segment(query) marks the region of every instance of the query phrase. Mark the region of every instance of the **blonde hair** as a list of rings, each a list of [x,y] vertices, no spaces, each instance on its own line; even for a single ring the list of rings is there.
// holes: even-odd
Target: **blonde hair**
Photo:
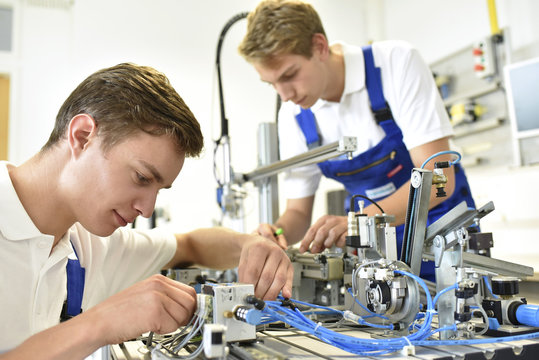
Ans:
[[[308,58],[312,57],[312,39],[314,34],[319,33],[326,36],[322,23],[318,14],[310,4],[297,0],[265,0],[258,5],[255,10],[248,15],[247,33],[238,48],[240,54],[249,62],[271,63],[278,56],[291,54],[304,56]]]

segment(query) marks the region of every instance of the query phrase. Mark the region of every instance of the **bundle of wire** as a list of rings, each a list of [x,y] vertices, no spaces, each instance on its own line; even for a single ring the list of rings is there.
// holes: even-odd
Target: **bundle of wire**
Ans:
[[[310,304],[295,300],[288,301],[284,304],[280,301],[266,301],[266,306],[262,311],[263,315],[262,323],[283,322],[314,336],[327,343],[348,352],[361,356],[377,356],[397,352],[408,346],[464,345],[469,345],[511,341],[535,338],[539,337],[539,332],[521,335],[495,338],[455,340],[428,340],[435,334],[442,331],[451,330],[456,331],[456,325],[449,326],[437,329],[432,328],[433,317],[436,313],[434,306],[440,297],[447,292],[456,288],[457,284],[451,286],[439,292],[433,300],[427,286],[423,280],[414,274],[396,269],[395,273],[410,277],[416,281],[425,291],[427,303],[427,307],[422,323],[416,327],[416,331],[407,336],[394,338],[375,338],[363,339],[332,331],[319,322],[318,323],[308,318],[296,307],[290,305],[295,303],[316,308],[324,309],[329,312],[338,313],[346,318],[345,312],[331,308]],[[373,326],[359,317],[358,324]]]
[[[191,319],[189,323],[178,332],[159,340],[155,339],[152,331],[145,340],[146,342],[146,347],[150,350],[152,359],[185,359],[185,360],[197,358],[203,351],[202,340],[202,334],[203,326],[207,319],[208,310],[206,306],[200,304],[200,296],[198,296],[199,305],[196,312]],[[180,355],[179,352],[187,346],[190,342],[196,344],[196,348],[190,353],[186,355]]]

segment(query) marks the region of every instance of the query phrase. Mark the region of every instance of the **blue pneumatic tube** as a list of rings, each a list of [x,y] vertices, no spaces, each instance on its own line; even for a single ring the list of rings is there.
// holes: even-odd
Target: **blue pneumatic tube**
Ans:
[[[518,307],[516,311],[516,318],[519,323],[530,326],[535,327],[539,327],[539,305],[531,305],[523,304]]]

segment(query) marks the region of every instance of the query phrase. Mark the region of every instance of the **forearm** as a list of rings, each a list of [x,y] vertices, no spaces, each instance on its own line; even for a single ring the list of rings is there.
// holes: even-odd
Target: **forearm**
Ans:
[[[102,332],[96,329],[96,324],[85,317],[81,315],[34,335],[26,340],[19,346],[10,352],[0,355],[1,360],[29,359],[34,358],[39,354],[39,358],[45,360],[51,359],[58,360],[67,359],[65,360],[83,359],[91,354],[99,348],[107,344],[105,340],[101,338]]]
[[[216,269],[227,269],[237,267],[240,258],[242,247],[244,242],[249,240],[250,236],[246,234],[239,233],[229,229],[223,228],[207,228],[205,229],[199,229],[183,234],[176,234],[178,245],[177,255],[172,262],[171,267],[184,267],[194,265]]]
[[[387,214],[395,216],[395,220],[394,225],[397,226],[405,223],[410,187],[410,181],[409,181],[403,185],[394,193],[390,196],[382,200],[377,202]],[[450,169],[444,169],[444,173],[447,177],[447,182],[445,190],[447,194],[445,197],[436,197],[436,188],[432,186],[430,189],[429,210],[436,206],[450,197],[453,193],[455,185],[454,182],[454,172],[452,168]],[[382,212],[374,205],[368,205],[364,210],[365,213],[371,216],[376,214],[380,214]]]
[[[291,289],[293,270],[287,255],[276,243],[261,236],[244,234],[223,228],[213,228],[209,229],[200,229],[184,234],[177,234],[178,247],[171,266],[182,267],[189,265],[198,265],[205,268],[224,269],[238,267],[239,281],[255,285],[255,295],[261,298],[274,300],[282,289],[284,296],[291,296]]]
[[[404,223],[406,215],[406,212],[410,183],[409,181],[403,185],[394,193],[390,196],[384,199],[376,202],[383,209],[386,214],[395,216],[395,222],[392,224],[396,226]],[[364,211],[367,215],[372,216],[377,214],[381,214],[380,209],[373,204],[370,204],[369,201],[365,201],[365,206]],[[358,210],[357,206],[355,210]]]
[[[292,245],[302,240],[311,223],[311,218],[303,212],[293,209],[287,209],[275,223],[275,226],[282,228],[285,236],[288,242],[288,245]]]

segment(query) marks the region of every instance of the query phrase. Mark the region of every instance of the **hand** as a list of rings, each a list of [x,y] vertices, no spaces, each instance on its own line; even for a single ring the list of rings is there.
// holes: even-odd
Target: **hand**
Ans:
[[[278,234],[277,230],[279,229],[276,226],[265,223],[259,225],[259,227],[252,233],[260,235],[268,239],[276,242],[282,249],[286,250],[288,247],[288,242],[284,234]]]
[[[38,354],[40,359],[53,360],[83,359],[102,346],[119,343],[130,340],[150,330],[161,334],[173,332],[190,320],[196,308],[196,294],[193,288],[160,275],[155,275],[116,294],[72,319],[32,335],[16,348],[9,352],[0,355],[0,359],[29,359]]]
[[[267,300],[274,300],[282,290],[282,296],[288,298],[292,295],[291,291],[293,274],[293,268],[289,258],[283,250],[274,242],[260,236],[252,236],[243,246],[240,258],[238,269],[239,278],[240,282],[255,284],[255,297]]]
[[[152,331],[161,334],[169,333],[188,323],[197,307],[197,300],[194,288],[160,275],[155,275],[112,296],[103,302],[74,318],[91,317],[96,323],[100,323],[106,328],[102,329],[102,334],[109,336],[106,340],[108,344],[115,344],[132,339],[146,332]]]
[[[325,215],[320,218],[309,228],[301,242],[299,250],[302,253],[310,249],[311,253],[317,253],[322,251],[326,248],[329,248],[334,245],[340,247],[344,247],[346,243],[347,227],[348,229],[346,216]]]

